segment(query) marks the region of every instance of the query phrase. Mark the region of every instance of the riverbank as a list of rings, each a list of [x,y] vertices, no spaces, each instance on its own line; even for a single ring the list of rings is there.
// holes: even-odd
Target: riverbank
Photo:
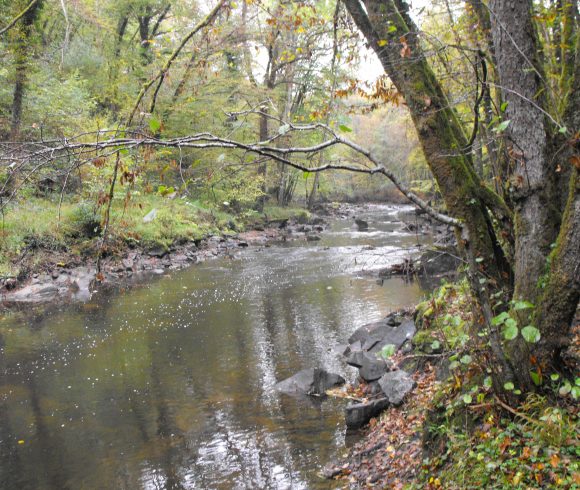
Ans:
[[[195,263],[222,256],[234,256],[237,250],[252,245],[269,246],[274,243],[292,240],[317,241],[326,224],[324,219],[313,215],[304,209],[293,207],[282,208],[269,206],[261,213],[251,212],[241,215],[204,208],[185,200],[154,200],[147,207],[137,206],[142,211],[118,215],[107,242],[102,250],[101,271],[97,274],[96,261],[101,245],[100,238],[90,231],[91,226],[99,227],[93,217],[79,216],[79,208],[64,208],[62,221],[58,227],[47,226],[48,210],[47,201],[36,201],[31,203],[26,215],[20,221],[14,217],[3,226],[5,246],[2,253],[4,274],[0,280],[0,300],[6,305],[22,303],[42,303],[58,299],[66,301],[87,301],[97,285],[124,283],[181,269]]]
[[[446,284],[437,289],[429,299],[417,306],[413,314],[418,329],[406,348],[390,354],[389,359],[394,373],[409,373],[414,385],[405,397],[403,404],[389,404],[383,412],[370,420],[362,440],[350,449],[347,458],[323,468],[322,475],[351,488],[435,489],[494,488],[576,488],[580,483],[580,465],[577,458],[580,453],[578,391],[569,385],[580,382],[577,376],[580,359],[580,314],[576,317],[573,340],[563,357],[567,361],[562,374],[545,381],[541,389],[525,398],[519,406],[511,407],[494,395],[486,366],[477,362],[466,334],[472,322],[469,304],[469,290],[464,280],[454,284]],[[347,396],[367,404],[378,398],[372,384],[359,376],[357,382],[346,389]]]

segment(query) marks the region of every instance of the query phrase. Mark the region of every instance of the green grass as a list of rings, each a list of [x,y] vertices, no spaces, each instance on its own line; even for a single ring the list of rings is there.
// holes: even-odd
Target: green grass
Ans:
[[[290,218],[307,219],[310,214],[302,208],[267,206],[263,214],[249,209],[236,214],[213,204],[190,199],[164,197],[157,194],[142,194],[135,191],[127,202],[125,193],[120,192],[114,196],[109,231],[110,242],[115,244],[115,251],[127,246],[136,246],[148,249],[159,247],[167,248],[173,244],[202,239],[211,235],[223,235],[234,234],[265,220]],[[68,198],[61,206],[59,220],[58,195],[48,198],[22,197],[10,206],[0,223],[0,276],[18,276],[26,262],[28,268],[34,269],[34,260],[40,260],[43,252],[49,260],[48,252],[57,252],[85,255],[94,254],[96,242],[101,233],[104,211],[104,206],[96,210],[94,200],[86,200],[79,197]],[[155,208],[157,217],[149,222],[144,222],[143,218]]]

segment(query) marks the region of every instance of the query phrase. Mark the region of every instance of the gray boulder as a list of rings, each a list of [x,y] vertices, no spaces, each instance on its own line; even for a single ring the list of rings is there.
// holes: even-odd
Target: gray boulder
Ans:
[[[376,354],[372,354],[362,351],[353,351],[347,358],[347,364],[359,369],[359,374],[361,378],[368,382],[377,380],[390,369],[390,363],[389,363],[383,359],[377,357]]]
[[[416,329],[414,322],[410,319],[403,319],[397,326],[398,320],[390,316],[382,320],[365,325],[356,330],[349,338],[349,343],[352,344],[358,341],[364,346],[371,346],[368,352],[379,352],[385,345],[390,344],[394,345],[397,350],[408,340],[414,336]]]
[[[390,404],[387,398],[378,399],[363,403],[356,403],[347,405],[345,412],[345,417],[347,429],[358,429],[368,423],[370,419],[377,416]]]
[[[325,394],[326,390],[344,384],[345,380],[339,375],[317,368],[309,368],[296,373],[295,375],[280,382],[275,385],[275,389],[281,392],[289,394],[298,394],[319,396]]]
[[[416,383],[407,372],[400,370],[386,373],[380,378],[378,382],[387,399],[391,404],[396,406],[401,404],[406,395],[416,387]]]

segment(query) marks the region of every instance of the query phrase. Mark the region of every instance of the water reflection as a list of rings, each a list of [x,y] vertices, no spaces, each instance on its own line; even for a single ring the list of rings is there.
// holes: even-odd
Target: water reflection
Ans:
[[[376,320],[392,309],[415,303],[421,292],[418,286],[393,278],[380,287],[372,278],[356,272],[383,266],[407,256],[420,237],[398,231],[397,209],[381,207],[368,210],[371,221],[368,234],[355,231],[348,221],[338,221],[318,243],[292,243],[279,247],[246,250],[235,260],[221,258],[128,291],[105,291],[90,303],[31,317],[15,313],[0,320],[0,487],[9,489],[148,488],[182,489],[281,488],[329,488],[331,484],[316,477],[316,471],[339,452],[345,441],[341,402],[297,399],[273,392],[275,382],[303,368],[318,365],[345,375],[352,375],[330,349],[363,323]]]

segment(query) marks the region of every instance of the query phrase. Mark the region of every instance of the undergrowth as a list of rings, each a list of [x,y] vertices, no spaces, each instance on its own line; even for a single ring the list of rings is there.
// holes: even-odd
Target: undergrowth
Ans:
[[[579,441],[578,406],[572,390],[561,390],[565,383],[579,383],[578,379],[568,381],[555,375],[537,391],[524,398],[518,406],[509,406],[493,393],[489,369],[479,360],[477,343],[469,340],[468,330],[472,323],[468,284],[464,281],[457,284],[445,284],[433,293],[431,298],[418,306],[416,319],[422,328],[414,340],[415,350],[440,356],[440,371],[444,373],[439,389],[425,409],[428,413],[424,427],[424,457],[419,478],[409,488],[434,488],[457,489],[494,488],[526,489],[533,488],[580,488]],[[573,345],[578,345],[577,337]]]

